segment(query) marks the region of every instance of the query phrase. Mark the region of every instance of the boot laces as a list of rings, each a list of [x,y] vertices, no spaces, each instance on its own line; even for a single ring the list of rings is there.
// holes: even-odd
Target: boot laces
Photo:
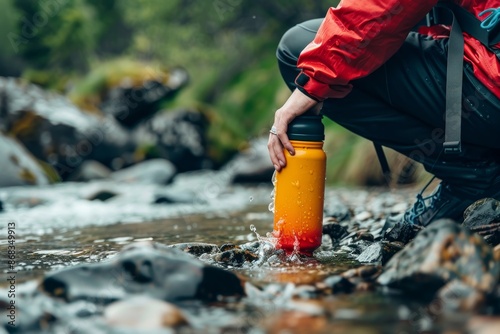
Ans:
[[[413,224],[419,224],[417,219],[427,211],[434,208],[438,198],[440,197],[441,191],[441,186],[438,186],[437,190],[433,193],[426,197],[423,197],[423,193],[428,187],[435,177],[433,177],[416,196],[416,201],[414,205],[409,210],[405,212],[404,216],[404,220]]]

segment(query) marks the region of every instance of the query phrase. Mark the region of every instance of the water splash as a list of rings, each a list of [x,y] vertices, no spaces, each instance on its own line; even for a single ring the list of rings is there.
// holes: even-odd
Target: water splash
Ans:
[[[279,248],[279,240],[280,236],[279,227],[285,222],[282,220],[277,223],[278,229],[271,232],[267,232],[265,236],[260,235],[254,225],[250,225],[250,230],[255,234],[257,239],[259,242],[259,247],[257,252],[258,260],[253,263],[251,267],[258,267],[267,266],[278,267],[283,265],[296,264],[302,264],[306,261],[312,259],[300,253],[300,243],[296,235],[294,233],[294,248],[292,253],[288,254],[282,249]]]

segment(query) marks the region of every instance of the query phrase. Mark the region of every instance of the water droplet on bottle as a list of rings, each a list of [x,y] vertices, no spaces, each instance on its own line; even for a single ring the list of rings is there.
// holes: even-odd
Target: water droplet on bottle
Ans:
[[[274,213],[275,204],[274,201],[270,203],[268,207],[268,209],[269,211]]]
[[[249,199],[250,202],[254,201],[253,200],[253,196],[250,196]]]
[[[275,170],[272,176],[272,183],[275,187],[276,186],[277,180],[277,171]]]
[[[309,170],[309,174],[312,175],[314,174],[314,171],[313,170]]]

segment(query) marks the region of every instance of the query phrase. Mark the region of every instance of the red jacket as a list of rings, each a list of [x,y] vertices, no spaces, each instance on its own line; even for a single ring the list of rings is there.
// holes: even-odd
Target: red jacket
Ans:
[[[298,66],[310,79],[297,82],[308,95],[320,101],[326,98],[342,98],[352,90],[351,81],[370,74],[390,58],[400,47],[410,31],[439,0],[349,0],[342,0],[336,8],[330,8],[323,23],[320,27],[314,40],[304,49],[299,58]],[[476,77],[495,95],[500,99],[500,59],[479,42],[464,32],[465,44],[465,52],[464,59],[472,65]],[[476,15],[487,8],[500,8],[500,0],[458,0],[454,2]],[[435,38],[447,38],[449,30],[443,26],[433,26],[433,27],[421,29],[421,33],[429,34]]]

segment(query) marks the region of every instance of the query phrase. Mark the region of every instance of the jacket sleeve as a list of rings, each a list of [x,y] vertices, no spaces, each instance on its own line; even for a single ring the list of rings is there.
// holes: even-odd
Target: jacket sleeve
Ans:
[[[301,53],[297,64],[301,71],[296,80],[297,88],[309,96],[319,101],[329,98],[342,98],[352,90],[351,81],[365,76],[373,72],[392,56],[401,46],[409,32],[439,0],[342,0],[336,8],[330,8],[313,41]]]

